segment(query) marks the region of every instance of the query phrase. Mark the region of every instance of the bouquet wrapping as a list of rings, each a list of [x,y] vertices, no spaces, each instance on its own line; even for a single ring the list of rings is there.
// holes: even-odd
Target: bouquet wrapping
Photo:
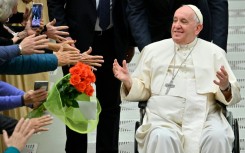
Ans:
[[[71,129],[79,133],[88,133],[93,131],[97,126],[99,119],[99,115],[101,111],[101,107],[99,102],[96,97],[95,86],[94,81],[95,83],[95,76],[89,66],[79,62],[69,70],[70,73],[65,76],[53,86],[51,90],[49,91],[47,99],[39,108],[34,110],[28,114],[28,118],[34,117],[41,116],[46,108],[50,113],[56,116],[62,121]]]

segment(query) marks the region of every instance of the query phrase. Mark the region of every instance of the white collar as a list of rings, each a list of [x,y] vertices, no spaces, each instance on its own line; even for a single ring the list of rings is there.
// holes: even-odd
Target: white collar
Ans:
[[[194,47],[196,43],[198,38],[195,38],[191,43],[184,45],[182,45],[175,43],[176,51],[187,50],[192,50],[190,49]]]

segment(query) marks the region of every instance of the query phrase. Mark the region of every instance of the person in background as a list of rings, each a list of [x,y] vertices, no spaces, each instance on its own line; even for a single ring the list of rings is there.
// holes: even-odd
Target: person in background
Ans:
[[[18,0],[10,0],[6,1],[4,0],[0,0],[0,23],[1,21],[0,28],[0,45],[10,45],[18,43],[26,37],[34,34],[37,35],[42,34],[46,34],[48,38],[55,39],[53,40],[58,40],[58,42],[60,42],[66,40],[62,37],[64,36],[68,36],[70,34],[67,32],[63,32],[69,28],[66,26],[60,26],[56,27],[53,25],[57,22],[56,21],[55,19],[45,25],[44,24],[42,19],[41,22],[41,26],[38,28],[32,28],[31,25],[31,19],[30,17],[26,19],[24,28],[16,32],[5,23],[9,23],[9,19],[10,17],[10,20],[17,11]]]
[[[179,7],[184,4],[191,4],[195,5],[199,7],[204,17],[203,28],[198,37],[208,41],[211,41],[226,51],[227,49],[228,27],[228,0],[203,0],[199,1],[185,0],[178,1],[170,0],[172,1],[162,0],[157,0],[153,1],[149,0],[128,0],[127,11],[127,16],[133,36],[138,47],[140,51],[147,45],[153,42],[159,41],[163,39],[171,38],[171,27],[173,15],[175,11]]]
[[[36,32],[39,30],[31,28],[31,23],[30,19],[29,19],[25,28],[21,33],[17,33],[12,39],[12,34],[6,38],[0,39],[0,45],[12,44],[18,42],[16,41],[22,40],[19,45],[15,45],[11,47],[6,47],[0,54],[0,64],[4,64],[0,69],[0,74],[31,74],[41,72],[51,71],[55,70],[59,66],[70,65],[74,65],[78,61],[84,62],[92,66],[100,66],[99,62],[103,61],[103,56],[90,56],[91,50],[85,51],[84,54],[80,55],[79,50],[71,46],[63,48],[60,47],[65,43],[66,40],[63,36],[69,35],[69,33],[62,30],[67,30],[69,26],[59,26],[55,27],[56,20],[54,19],[50,22],[44,26],[43,30],[38,33]],[[17,0],[11,0],[7,1],[3,0],[0,0],[0,18],[0,22],[4,22],[16,12],[18,3]],[[59,42],[62,42],[62,45],[58,44],[58,49],[56,45],[55,54],[48,54],[25,56],[18,56],[23,55],[34,53],[44,53],[43,49],[49,49],[51,45],[47,46],[48,39],[43,40],[46,36]],[[34,33],[36,35],[41,33],[46,35],[34,37]],[[5,29],[0,31],[4,31],[10,32]],[[11,41],[6,41],[9,39]],[[53,50],[50,51],[53,53]]]
[[[120,81],[115,78],[112,71],[112,64],[114,59],[116,58],[120,61],[125,58],[129,48],[132,49],[131,44],[130,30],[127,21],[125,11],[126,4],[124,0],[112,0],[104,1],[107,5],[107,9],[103,9],[102,4],[98,4],[104,0],[90,1],[92,0],[73,0],[69,1],[51,0],[47,1],[50,20],[56,19],[56,26],[64,25],[69,26],[68,33],[69,31],[70,36],[66,38],[76,40],[74,46],[82,52],[90,47],[93,49],[92,55],[99,55],[103,56],[104,62],[101,67],[94,71],[96,78],[96,94],[102,108],[99,118],[99,122],[97,127],[96,146],[96,153],[118,153],[119,130],[120,114],[120,107],[121,101],[119,92],[120,86]],[[65,147],[66,153],[87,153],[87,134],[80,134],[66,127],[66,134],[67,138]],[[62,67],[64,75],[68,73],[69,67]],[[106,15],[103,17],[99,15]],[[98,11],[104,11],[103,13]]]
[[[139,153],[209,153],[214,152],[231,153],[233,148],[234,134],[231,126],[227,121],[222,111],[220,103],[231,106],[237,103],[241,100],[240,87],[235,76],[230,67],[226,57],[225,51],[216,45],[197,37],[203,28],[203,17],[201,12],[195,5],[184,5],[175,11],[171,31],[172,38],[149,44],[142,50],[139,61],[135,70],[131,76],[125,61],[123,61],[123,66],[119,65],[116,58],[113,65],[113,70],[115,77],[122,81],[121,92],[121,96],[124,100],[131,101],[147,101],[146,112],[143,120],[143,124],[137,129],[135,137],[138,143],[138,147]]]

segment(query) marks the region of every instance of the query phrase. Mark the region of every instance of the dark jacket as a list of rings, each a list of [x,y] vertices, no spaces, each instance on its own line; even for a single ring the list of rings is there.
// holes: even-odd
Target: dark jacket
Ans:
[[[13,132],[16,125],[18,121],[17,120],[4,115],[0,114],[0,134],[2,134],[2,130],[5,129],[7,131],[8,135],[11,135]]]

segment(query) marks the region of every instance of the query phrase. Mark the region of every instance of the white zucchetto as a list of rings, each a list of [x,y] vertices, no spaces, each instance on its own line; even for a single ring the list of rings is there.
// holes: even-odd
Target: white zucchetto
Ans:
[[[195,5],[185,5],[191,8],[195,13],[197,17],[199,20],[200,24],[203,24],[203,16],[200,10],[199,11],[199,7],[198,9]]]

